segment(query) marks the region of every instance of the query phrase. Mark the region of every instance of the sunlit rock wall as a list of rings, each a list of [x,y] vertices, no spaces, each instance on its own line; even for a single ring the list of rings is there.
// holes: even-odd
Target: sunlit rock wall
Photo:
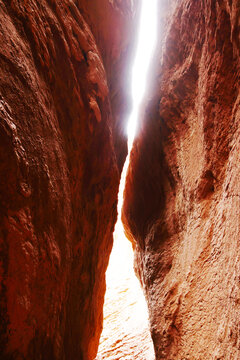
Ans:
[[[119,111],[125,104],[123,93],[124,85],[118,86],[113,75],[113,68],[118,69],[118,77],[127,73],[122,55],[131,56],[128,43],[131,39],[132,12],[132,1],[103,1],[31,0],[23,1],[0,1],[0,207],[0,359],[56,359],[87,360],[95,357],[102,324],[102,309],[105,286],[104,275],[112,242],[112,233],[116,216],[116,206],[119,176],[118,166],[124,159],[124,150],[114,151],[114,145],[118,140],[118,133],[113,131],[113,124],[122,121]]]
[[[239,1],[182,0],[174,3],[171,9],[159,10],[159,19],[164,12],[166,17],[159,26],[160,38],[156,58],[157,62],[153,88],[149,93],[137,138],[134,145],[128,174],[123,217],[128,235],[135,244],[136,270],[144,286],[150,311],[151,329],[157,359],[240,359],[239,319],[240,313],[240,287],[239,282],[240,260],[240,181],[240,113],[239,109],[240,95],[239,86],[240,64],[240,34],[239,30],[240,8]]]

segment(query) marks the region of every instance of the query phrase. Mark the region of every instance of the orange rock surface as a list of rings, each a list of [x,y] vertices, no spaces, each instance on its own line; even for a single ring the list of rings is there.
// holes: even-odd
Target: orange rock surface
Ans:
[[[160,37],[156,59],[155,81],[145,108],[138,135],[133,148],[127,179],[123,217],[128,235],[134,243],[137,258],[135,266],[146,292],[150,314],[151,330],[157,359],[181,360],[240,359],[239,335],[240,295],[239,279],[240,257],[239,237],[240,220],[239,216],[240,204],[239,189],[240,165],[240,96],[239,87],[240,65],[240,34],[239,29],[240,9],[238,0],[204,1],[183,0],[178,2],[171,2],[171,10],[167,4],[163,14],[171,14],[159,27]]]
[[[116,216],[116,207],[120,168],[126,152],[120,131],[114,129],[119,127],[122,120],[120,111],[125,105],[124,84],[116,84],[117,78],[127,74],[124,61],[130,54],[128,47],[132,37],[131,32],[133,10],[131,1],[109,1],[23,0],[0,1],[0,198],[0,360],[32,360],[36,359],[53,360],[89,360],[95,358],[102,325],[102,311],[105,286],[104,276],[112,243],[112,234]],[[122,148],[114,146],[120,140]]]

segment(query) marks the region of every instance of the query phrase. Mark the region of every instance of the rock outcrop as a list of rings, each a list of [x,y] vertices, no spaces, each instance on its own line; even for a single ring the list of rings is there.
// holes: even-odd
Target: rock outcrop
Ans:
[[[151,90],[152,95],[146,105],[137,138],[133,147],[127,179],[123,217],[127,234],[134,244],[136,271],[144,287],[150,312],[151,329],[157,359],[202,359],[240,359],[239,317],[240,313],[240,287],[239,283],[240,255],[239,237],[240,233],[240,188],[239,184],[240,168],[240,95],[239,86],[240,64],[240,9],[238,0],[182,0],[172,3],[172,8],[165,11],[171,15],[160,25],[162,37],[158,47],[156,80]]]
[[[132,10],[132,1],[40,0],[10,1],[0,1],[0,233],[0,359],[86,360],[95,358],[102,325],[102,312],[105,283],[104,276],[112,243],[112,234],[116,216],[116,205],[120,170],[126,151],[126,146],[118,129],[122,127],[120,111],[128,107],[123,95],[124,83],[117,83],[119,78],[127,72],[124,61],[130,53],[127,46],[131,36]]]

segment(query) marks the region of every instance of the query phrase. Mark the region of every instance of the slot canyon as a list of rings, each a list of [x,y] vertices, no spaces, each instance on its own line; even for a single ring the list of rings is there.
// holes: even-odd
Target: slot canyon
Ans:
[[[105,276],[113,243],[113,234],[118,212],[122,219],[126,235],[134,250],[134,269],[147,301],[151,334],[156,360],[240,360],[240,354],[240,174],[240,94],[239,87],[240,65],[240,0],[158,0],[158,21],[157,42],[148,77],[147,89],[139,113],[137,130],[130,155],[123,198],[122,212],[117,210],[119,184],[128,149],[126,130],[128,117],[131,111],[131,71],[137,42],[140,0],[0,0],[0,261],[0,360],[92,360],[96,358],[103,325],[103,309],[106,287]],[[143,355],[134,355],[130,350],[126,357],[116,354],[108,359],[147,360]],[[137,339],[139,350],[145,345]]]

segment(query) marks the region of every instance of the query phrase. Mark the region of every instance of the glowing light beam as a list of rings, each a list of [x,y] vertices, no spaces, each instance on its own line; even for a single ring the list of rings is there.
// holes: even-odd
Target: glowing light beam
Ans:
[[[129,117],[127,129],[128,141],[128,154],[123,169],[119,188],[118,201],[118,220],[115,226],[115,233],[124,234],[123,227],[121,221],[121,211],[123,203],[123,196],[127,171],[129,164],[129,158],[136,132],[140,108],[141,103],[143,99],[147,83],[147,79],[149,71],[149,68],[157,40],[157,14],[158,0],[142,0],[140,18],[138,40],[137,47],[132,72],[131,91],[133,104],[131,113]]]
[[[147,83],[147,79],[149,71],[149,68],[155,47],[157,39],[157,0],[142,0],[141,9],[139,29],[137,48],[133,65],[132,74],[132,80],[131,84],[132,90],[132,98],[133,104],[132,111],[129,118],[127,130],[128,138],[128,148],[130,153],[136,132],[138,116],[139,116],[139,108],[144,96],[145,91]]]

